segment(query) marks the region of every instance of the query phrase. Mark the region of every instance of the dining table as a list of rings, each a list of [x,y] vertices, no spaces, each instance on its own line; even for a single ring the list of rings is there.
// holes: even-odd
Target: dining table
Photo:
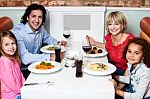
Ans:
[[[21,98],[24,99],[114,99],[115,92],[113,84],[108,80],[111,78],[111,74],[105,75],[94,75],[83,72],[83,73],[82,77],[76,77],[76,67],[65,67],[64,65],[64,61],[62,60],[63,61],[59,64],[63,67],[61,69],[55,72],[49,73],[37,73],[31,72],[21,89]],[[85,57],[89,60],[87,61],[94,61],[105,62],[107,63],[108,62],[107,55],[99,57],[89,57],[91,58]]]

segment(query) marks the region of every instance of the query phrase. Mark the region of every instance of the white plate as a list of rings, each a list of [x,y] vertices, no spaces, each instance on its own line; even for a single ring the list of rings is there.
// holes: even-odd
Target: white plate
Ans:
[[[87,67],[86,65],[83,69],[83,73],[84,72],[91,75],[108,75],[116,71],[116,67],[112,64],[103,62],[92,62],[88,64],[95,63],[102,63],[108,66],[108,70],[98,71],[93,71],[87,68]]]
[[[100,57],[105,56],[109,53],[104,49],[100,48],[97,48],[102,50],[102,53],[94,54],[90,54],[84,56],[88,57]]]
[[[48,62],[54,65],[55,67],[50,69],[44,70],[40,70],[35,68],[36,65],[42,63],[40,62],[36,62],[28,66],[28,70],[34,73],[52,73],[58,71],[62,68],[62,65],[60,63],[53,61],[46,61],[44,62]]]
[[[48,50],[49,47],[53,47],[55,45],[47,45],[43,47],[39,50],[42,52],[47,53],[55,53],[55,51],[53,50]],[[61,52],[67,51],[65,50],[67,49],[63,46],[61,46]]]

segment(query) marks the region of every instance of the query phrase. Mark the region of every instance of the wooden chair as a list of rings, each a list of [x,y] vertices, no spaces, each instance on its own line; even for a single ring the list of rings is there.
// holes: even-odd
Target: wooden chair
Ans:
[[[5,31],[12,29],[13,25],[13,23],[11,19],[11,18],[4,16],[5,17],[1,17],[0,20],[0,32]],[[0,99],[2,99],[1,96],[1,80],[0,83]]]

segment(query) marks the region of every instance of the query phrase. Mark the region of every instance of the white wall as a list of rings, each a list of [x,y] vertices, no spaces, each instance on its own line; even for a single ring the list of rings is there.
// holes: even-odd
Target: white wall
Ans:
[[[128,23],[128,27],[127,32],[135,34],[137,36],[139,36],[140,30],[141,32],[140,25],[140,20],[144,17],[146,16],[150,16],[150,8],[128,8],[120,7],[122,8],[114,7],[108,7],[106,13],[107,16],[111,11],[119,11],[124,12],[122,13],[126,16]]]
[[[27,7],[0,7],[0,17],[7,16],[11,18],[13,22],[14,25],[19,24],[22,16],[23,16],[24,12],[26,8]],[[48,12],[47,14],[47,19],[45,23],[46,25],[45,26],[49,33],[49,21]]]
[[[18,24],[20,21],[22,14],[23,16],[24,10],[26,8],[20,7],[22,8],[13,7],[15,8],[11,7],[12,8],[8,7],[0,7],[0,17],[7,16],[8,16],[12,19],[14,24]]]
[[[107,12],[106,10],[106,15],[110,13],[112,11],[117,11],[115,10],[123,12],[127,19],[128,23],[128,27],[127,32],[130,32],[136,35],[136,36],[140,36],[139,35],[140,30],[139,23],[142,17],[146,16],[150,16],[150,8],[130,8],[120,7],[122,8],[116,7],[108,7],[106,8]],[[6,7],[0,7],[0,17],[5,16],[10,16],[8,17],[12,18],[14,25],[20,23],[21,16],[23,15],[25,8],[26,7],[10,7],[12,8]],[[46,25],[45,25],[48,31],[50,30],[49,27],[49,20],[47,17]]]

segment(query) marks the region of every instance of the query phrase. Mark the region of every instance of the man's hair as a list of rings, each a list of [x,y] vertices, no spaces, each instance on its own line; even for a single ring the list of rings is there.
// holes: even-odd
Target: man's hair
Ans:
[[[21,19],[21,23],[26,24],[28,22],[27,17],[29,17],[29,16],[33,10],[41,10],[43,14],[42,25],[44,23],[46,19],[46,13],[47,15],[46,10],[44,7],[44,6],[34,3],[34,4],[29,5],[25,11],[25,12]]]

